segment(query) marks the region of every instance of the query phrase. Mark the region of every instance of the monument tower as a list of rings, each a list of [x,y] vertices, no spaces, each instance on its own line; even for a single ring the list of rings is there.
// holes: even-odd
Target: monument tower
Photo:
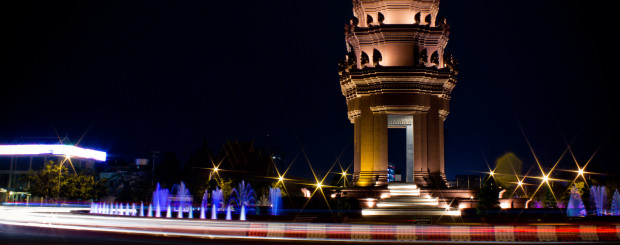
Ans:
[[[450,95],[456,83],[457,70],[455,61],[445,49],[448,42],[449,28],[446,21],[438,19],[439,0],[353,0],[353,10],[354,16],[345,29],[348,53],[345,60],[339,64],[341,90],[346,99],[348,107],[348,117],[354,125],[354,183],[358,187],[387,185],[388,153],[388,128],[406,128],[406,166],[405,181],[421,186],[442,188],[446,186],[444,160],[444,138],[443,123],[448,115]]]

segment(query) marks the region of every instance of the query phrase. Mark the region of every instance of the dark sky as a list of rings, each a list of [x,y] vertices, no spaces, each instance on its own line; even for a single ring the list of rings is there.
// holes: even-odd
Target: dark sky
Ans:
[[[79,145],[105,150],[112,156],[129,159],[146,155],[154,148],[162,152],[173,151],[184,161],[205,141],[216,152],[227,139],[254,139],[258,145],[281,148],[291,161],[302,145],[315,168],[326,170],[342,150],[346,149],[341,160],[350,164],[353,129],[346,116],[346,104],[339,87],[337,63],[346,54],[343,27],[352,15],[350,0],[273,1],[115,1],[5,1],[0,4],[3,41],[0,99],[0,142],[11,143],[30,137],[66,136],[75,141],[84,136]],[[485,158],[491,161],[507,152],[515,152],[528,167],[534,162],[520,129],[520,124],[544,164],[554,162],[566,148],[564,137],[571,143],[579,161],[585,161],[601,146],[591,166],[599,171],[618,172],[620,168],[614,153],[618,150],[615,90],[620,57],[616,37],[620,21],[610,1],[587,2],[558,0],[514,1],[480,0],[475,1],[443,0],[440,12],[451,24],[451,38],[448,48],[460,60],[459,79],[451,101],[451,113],[445,123],[446,139],[446,165],[449,178],[457,174],[472,174],[486,169]],[[303,176],[309,169],[304,161],[295,162],[296,173]],[[391,153],[389,160],[401,165],[405,155]],[[402,136],[390,139],[393,150],[404,144]],[[572,167],[571,161],[563,161],[564,168]]]

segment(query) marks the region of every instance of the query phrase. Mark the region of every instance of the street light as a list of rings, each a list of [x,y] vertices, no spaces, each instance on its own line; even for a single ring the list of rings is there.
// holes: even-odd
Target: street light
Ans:
[[[61,182],[62,166],[64,163],[64,162],[68,160],[69,161],[71,160],[71,156],[69,155],[65,155],[65,159],[59,163],[59,167],[58,172],[59,170],[58,185],[57,200],[58,202],[61,186]]]

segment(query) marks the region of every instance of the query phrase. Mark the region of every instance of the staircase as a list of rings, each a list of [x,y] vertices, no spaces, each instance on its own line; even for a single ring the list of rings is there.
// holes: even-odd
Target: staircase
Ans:
[[[420,194],[420,189],[415,184],[409,183],[398,183],[392,182],[388,184],[389,195],[384,194],[380,200],[373,207],[362,209],[362,215],[367,216],[410,216],[414,215],[423,216],[460,216],[460,211],[447,208],[439,208],[439,198],[427,196],[423,197]]]

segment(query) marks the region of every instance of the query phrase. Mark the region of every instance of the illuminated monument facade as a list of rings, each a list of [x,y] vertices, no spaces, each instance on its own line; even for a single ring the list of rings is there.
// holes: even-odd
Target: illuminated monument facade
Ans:
[[[450,94],[455,86],[457,73],[456,62],[445,48],[448,42],[449,28],[445,20],[438,20],[439,0],[353,0],[353,9],[354,17],[346,27],[346,41],[348,52],[345,60],[339,64],[341,90],[346,99],[348,107],[348,117],[354,125],[354,184],[359,187],[387,185],[388,157],[388,128],[406,128],[406,166],[405,181],[420,186],[439,188],[446,187],[444,160],[444,138],[443,123],[449,113]]]

